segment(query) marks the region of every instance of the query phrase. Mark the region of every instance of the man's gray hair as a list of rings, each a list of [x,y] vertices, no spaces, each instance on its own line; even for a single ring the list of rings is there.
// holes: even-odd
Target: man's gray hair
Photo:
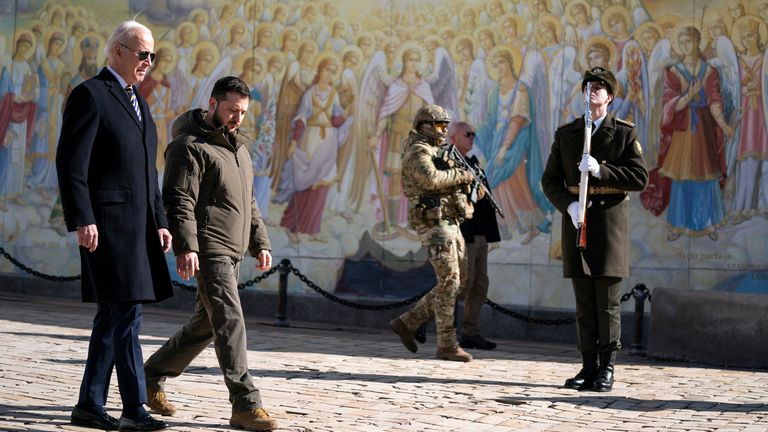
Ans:
[[[109,38],[104,48],[104,52],[107,59],[110,58],[113,51],[118,43],[125,43],[130,39],[136,37],[140,34],[145,33],[151,35],[151,30],[142,24],[134,20],[130,20],[121,22]]]

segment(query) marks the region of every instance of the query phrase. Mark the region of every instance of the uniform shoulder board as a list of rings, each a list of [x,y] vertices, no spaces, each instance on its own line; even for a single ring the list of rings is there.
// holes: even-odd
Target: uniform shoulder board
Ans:
[[[558,129],[558,130],[566,126],[573,124],[578,120],[576,119],[570,121],[562,123],[563,124],[558,125],[556,129]]]
[[[616,117],[616,121],[619,123],[632,128],[636,125],[632,122]]]

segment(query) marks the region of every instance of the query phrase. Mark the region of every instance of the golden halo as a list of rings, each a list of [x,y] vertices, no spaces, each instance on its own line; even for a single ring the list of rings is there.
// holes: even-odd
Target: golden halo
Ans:
[[[78,17],[72,19],[68,26],[68,34],[72,36],[74,28],[77,26],[83,29],[83,33],[88,30],[87,29],[87,25],[84,18],[78,16]]]
[[[392,59],[395,65],[394,69],[398,76],[402,73],[404,68],[403,55],[410,50],[417,50],[420,55],[420,60],[416,66],[418,73],[423,75],[426,69],[428,58],[428,51],[422,43],[412,40],[410,40],[400,45],[395,52],[395,57]]]
[[[682,56],[682,52],[679,46],[679,35],[682,30],[689,27],[693,27],[699,30],[695,24],[692,18],[685,18],[678,21],[674,27],[672,33],[670,37],[671,46],[674,53],[679,56]],[[701,40],[699,45],[699,49],[701,49],[705,42],[703,35],[702,35]]]
[[[451,54],[455,63],[460,60],[459,45],[465,44],[468,42],[471,46],[472,57],[475,57],[479,47],[479,43],[475,37],[469,34],[461,34],[455,37],[451,45]]]
[[[266,62],[266,66],[265,70],[268,69],[270,64],[276,62],[274,61],[279,61],[282,66],[281,67],[279,73],[283,72],[285,68],[286,58],[285,54],[281,51],[272,51],[267,55]]]
[[[702,25],[705,33],[709,27],[718,22],[722,23],[725,28],[725,34],[730,35],[731,30],[732,26],[732,22],[728,14],[718,9],[710,9],[705,12]]]
[[[243,30],[243,35],[247,37],[248,31],[248,27],[244,19],[238,18],[234,18],[229,23],[226,28],[226,33],[227,43],[231,43],[231,33],[232,29],[236,26],[241,26]]]
[[[337,54],[333,52],[327,52],[317,55],[313,64],[313,68],[315,72],[315,77],[316,79],[320,72],[318,69],[319,65],[324,61],[329,60],[333,62],[336,66],[336,71],[333,77],[333,81],[336,82],[339,78],[341,74],[343,68]]]
[[[660,39],[664,38],[664,31],[659,25],[654,22],[650,21],[646,21],[638,26],[634,31],[633,35],[636,40],[639,40],[641,35],[646,31],[650,29],[655,30],[658,34]]]
[[[313,56],[310,60],[310,64],[314,64],[314,60],[319,52],[319,48],[316,42],[310,39],[303,39],[299,44],[297,50],[297,59],[301,58],[301,53],[310,47],[313,51]]]
[[[181,30],[184,28],[190,28],[192,31],[191,44],[197,44],[199,37],[199,32],[196,26],[191,22],[183,22],[178,25],[176,31],[176,35],[175,39],[177,44],[181,44]]]
[[[352,69],[356,75],[362,65],[364,61],[364,56],[362,50],[358,47],[354,45],[347,45],[339,52],[339,57],[341,61],[343,68],[343,62],[347,55],[354,55],[358,57],[358,61],[356,66]]]
[[[479,27],[475,30],[474,35],[478,42],[482,39],[480,36],[481,34],[486,33],[490,35],[494,43],[494,45],[498,43],[498,35],[494,28],[488,25]],[[483,47],[478,45],[478,49]]]
[[[610,19],[619,14],[623,19],[626,25],[627,32],[629,33],[633,24],[632,18],[628,10],[622,6],[616,5],[607,8],[602,15],[601,22],[603,32],[614,38],[625,36],[618,34],[612,30],[609,24]]]
[[[196,8],[192,10],[191,10],[188,15],[188,21],[190,22],[194,22],[194,17],[200,14],[204,17],[203,25],[208,25],[209,20],[209,16],[207,11],[205,9],[201,8]]]
[[[209,41],[201,41],[196,44],[193,49],[190,58],[191,68],[195,68],[194,67],[197,61],[197,57],[200,51],[205,50],[203,49],[210,51],[212,56],[212,60],[208,68],[204,72],[206,75],[211,73],[213,69],[218,65],[220,58],[220,52],[218,47],[213,43]]]
[[[679,18],[673,15],[667,14],[657,18],[656,22],[662,30],[662,38],[671,38],[672,34],[672,31],[677,23]]]
[[[82,36],[80,38],[74,46],[72,64],[75,71],[79,68],[83,55],[82,50],[82,45],[85,39],[89,39],[90,43],[95,51],[97,56],[97,65],[102,66],[105,62],[105,57],[104,53],[105,41],[101,35],[92,31],[86,33]],[[83,78],[89,78],[88,76]]]
[[[742,33],[746,26],[752,25],[757,27],[758,31],[759,45],[764,46],[768,40],[768,28],[763,21],[756,17],[747,15],[740,18],[734,23],[732,37],[733,42],[737,49],[742,52],[747,51],[741,40]]]
[[[255,55],[250,51],[246,51],[237,57],[234,62],[233,69],[234,73],[239,75],[245,72],[245,65],[248,60],[252,60],[255,65],[261,66],[260,71],[257,71],[254,66],[253,70],[254,74],[253,81],[247,84],[251,86],[261,82],[266,72],[266,66],[260,56]]]
[[[568,18],[568,20],[571,25],[575,25],[577,24],[573,16],[574,10],[578,4],[579,5],[583,6],[585,11],[587,15],[587,19],[589,19],[591,7],[589,5],[585,0],[573,0],[566,5],[565,10],[565,14]]]
[[[509,53],[513,62],[513,72],[517,78],[519,77],[522,67],[523,60],[521,51],[512,47],[499,45],[493,48],[488,54],[485,59],[486,70],[488,75],[492,80],[497,81],[499,78],[496,66],[494,65],[496,57],[502,53]]]
[[[275,28],[274,24],[270,22],[262,22],[256,26],[253,36],[254,36],[254,41],[258,41],[259,37],[259,34],[266,30],[270,30],[272,34],[273,44],[276,36]]]
[[[591,69],[594,66],[589,65],[588,56],[591,47],[598,45],[607,49],[608,53],[608,63],[607,68],[611,70],[613,69],[616,62],[616,48],[613,42],[605,36],[599,35],[589,37],[581,50],[580,56],[581,66]]]
[[[332,20],[329,27],[329,31],[332,35],[337,24],[341,23],[344,27],[342,36],[346,35],[348,32],[348,25],[346,21],[340,18],[335,18],[337,19]]]
[[[37,44],[37,39],[33,32],[25,29],[20,29],[22,30],[18,30],[14,40],[14,45],[12,49],[14,55],[15,54],[17,45],[19,40],[23,38],[30,41],[30,46],[23,58],[24,60],[28,60],[32,55],[35,51]]]
[[[50,12],[48,18],[48,23],[45,24],[48,25],[52,25],[51,20],[54,16],[54,12],[58,12],[61,16],[61,21],[65,23],[66,11],[64,7],[60,5],[56,5],[50,9]]]
[[[158,52],[158,60],[160,56],[159,54],[162,49],[167,52],[171,55],[172,59],[161,71],[164,74],[168,74],[172,72],[175,68],[178,62],[179,57],[175,43],[174,45],[171,41],[165,40],[161,40],[155,44],[154,49],[157,54]]]
[[[474,7],[470,5],[465,5],[461,10],[459,16],[459,20],[460,24],[464,24],[462,20],[465,15],[465,13],[470,11],[472,12],[474,17],[474,21],[473,24],[476,24],[477,22],[478,15],[477,11]]]
[[[46,30],[43,39],[45,41],[44,52],[47,54],[51,40],[54,36],[58,36],[63,43],[62,52],[66,46],[68,37],[66,31],[59,27],[51,27]]]
[[[504,35],[503,23],[509,20],[515,23],[515,31],[517,40],[522,38],[521,34],[524,34],[526,26],[523,17],[517,14],[513,13],[507,13],[500,18],[499,23],[500,24],[499,31]]]
[[[539,21],[539,30],[542,24],[548,24],[552,26],[554,30],[556,41],[558,42],[562,41],[562,26],[559,20],[553,15],[548,14],[540,17],[538,21]],[[540,36],[537,31],[537,39],[539,46],[543,46],[543,41],[540,40]]]

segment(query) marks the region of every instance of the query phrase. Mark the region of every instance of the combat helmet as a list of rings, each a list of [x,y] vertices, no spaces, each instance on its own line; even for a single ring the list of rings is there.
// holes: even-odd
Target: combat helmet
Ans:
[[[420,134],[432,139],[444,140],[446,138],[445,134],[438,133],[435,127],[435,124],[440,123],[450,123],[452,119],[447,110],[438,105],[431,104],[423,107],[418,110],[414,118],[413,129]],[[420,127],[425,124],[429,124],[431,126],[422,131]]]

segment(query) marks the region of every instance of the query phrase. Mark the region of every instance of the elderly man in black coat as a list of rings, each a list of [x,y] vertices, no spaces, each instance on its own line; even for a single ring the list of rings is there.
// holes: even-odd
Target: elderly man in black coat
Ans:
[[[82,426],[110,430],[158,430],[169,426],[149,416],[142,405],[147,401],[141,346],[138,339],[142,314],[141,304],[163,300],[174,294],[164,253],[170,249],[171,239],[163,209],[156,170],[157,132],[147,103],[136,94],[136,86],[145,76],[155,55],[152,51],[154,43],[150,29],[134,21],[120,23],[105,47],[109,63],[99,74],[74,88],[66,103],[56,160],[64,217],[68,231],[76,231],[81,258],[83,301],[98,303],[78,402],[72,412],[71,423]],[[116,369],[123,410],[119,421],[107,414],[105,408],[112,369]]]

